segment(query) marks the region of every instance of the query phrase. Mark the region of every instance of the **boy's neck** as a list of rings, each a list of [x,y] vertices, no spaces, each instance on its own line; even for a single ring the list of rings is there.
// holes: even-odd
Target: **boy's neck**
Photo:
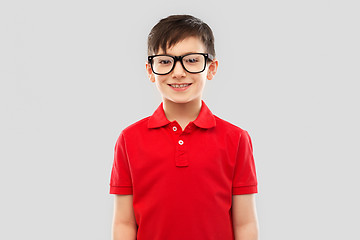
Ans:
[[[167,118],[171,122],[175,120],[179,123],[185,123],[186,126],[188,122],[195,120],[199,114],[201,109],[201,99],[197,99],[186,103],[176,103],[166,99],[163,99],[163,107],[165,114]]]

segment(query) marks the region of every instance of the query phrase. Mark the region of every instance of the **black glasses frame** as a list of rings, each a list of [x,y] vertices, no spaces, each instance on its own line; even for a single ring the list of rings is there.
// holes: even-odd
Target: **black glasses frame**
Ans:
[[[153,72],[158,75],[166,75],[170,73],[175,67],[177,61],[181,61],[180,62],[182,66],[185,70],[186,71],[190,73],[200,73],[204,71],[208,60],[212,61],[213,60],[213,56],[211,54],[205,53],[191,53],[180,56],[174,56],[165,54],[161,54],[157,55],[148,56],[148,61],[150,65]],[[190,71],[186,69],[182,60],[185,57],[193,54],[199,54],[204,56],[205,57],[204,66],[202,70],[201,71],[193,72]],[[174,62],[172,67],[169,71],[169,72],[161,74],[155,72],[153,68],[153,58],[158,56],[166,56],[170,57],[174,59]]]

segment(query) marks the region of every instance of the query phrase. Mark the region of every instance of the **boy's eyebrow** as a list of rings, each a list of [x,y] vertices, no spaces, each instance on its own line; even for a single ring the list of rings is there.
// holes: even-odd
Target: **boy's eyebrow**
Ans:
[[[182,56],[187,54],[196,53],[201,53],[203,52],[190,51],[189,52],[185,52],[185,53],[178,56]],[[157,55],[167,55],[176,56],[174,54],[170,54],[166,52],[162,53],[158,53]]]

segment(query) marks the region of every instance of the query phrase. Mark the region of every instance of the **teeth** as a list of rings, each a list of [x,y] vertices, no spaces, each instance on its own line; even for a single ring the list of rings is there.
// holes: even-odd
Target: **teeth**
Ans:
[[[171,87],[180,88],[185,87],[189,85],[191,84],[184,84],[178,85],[180,84],[175,84],[170,86],[173,86]]]

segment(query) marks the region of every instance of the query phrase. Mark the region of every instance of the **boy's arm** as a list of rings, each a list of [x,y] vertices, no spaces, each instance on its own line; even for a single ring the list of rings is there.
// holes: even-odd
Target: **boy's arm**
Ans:
[[[112,240],[136,240],[137,232],[137,226],[134,213],[133,204],[133,195],[114,195],[114,211],[112,229]]]
[[[258,240],[258,224],[256,210],[255,202],[255,198],[254,194],[245,194],[241,195],[232,195],[232,216],[235,240]]]

